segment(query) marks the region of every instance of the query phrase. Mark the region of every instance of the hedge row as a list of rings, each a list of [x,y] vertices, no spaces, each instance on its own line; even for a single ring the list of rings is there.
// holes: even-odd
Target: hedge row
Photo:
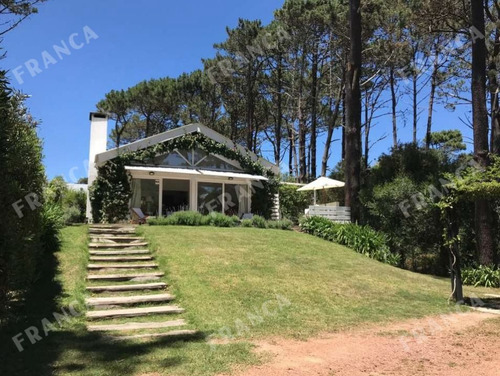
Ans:
[[[387,239],[385,235],[374,230],[368,226],[360,226],[356,224],[349,223],[345,224],[335,223],[325,218],[317,217],[304,217],[300,222],[300,226],[302,231],[339,244],[344,245],[354,250],[359,253],[376,260],[396,266],[400,263],[400,256],[392,254],[387,244]]]

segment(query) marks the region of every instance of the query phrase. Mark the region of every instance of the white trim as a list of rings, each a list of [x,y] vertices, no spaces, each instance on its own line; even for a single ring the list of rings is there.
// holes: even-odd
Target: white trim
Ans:
[[[232,172],[215,171],[198,169],[173,168],[157,167],[127,166],[126,166],[125,169],[132,172],[145,173],[149,174],[150,172],[163,174],[180,175],[188,175],[202,177],[207,177],[250,180],[269,180],[263,176],[246,174],[242,173]]]

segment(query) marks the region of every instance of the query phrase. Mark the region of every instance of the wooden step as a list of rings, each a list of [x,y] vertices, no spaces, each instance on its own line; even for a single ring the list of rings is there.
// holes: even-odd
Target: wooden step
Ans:
[[[190,336],[194,336],[200,334],[200,332],[196,330],[174,330],[169,332],[161,333],[156,333],[136,335],[126,336],[117,336],[109,337],[109,339],[113,341],[128,340],[140,339],[169,338],[174,338],[178,337],[181,338]]]
[[[149,261],[153,260],[153,257],[149,256],[123,256],[119,257],[101,256],[92,256],[88,259],[91,261],[99,261],[120,262],[141,261]]]
[[[87,276],[87,280],[92,281],[125,281],[138,280],[136,281],[156,280],[165,275],[161,272],[155,272],[153,273],[142,273],[120,274],[111,274],[107,275],[91,274]]]
[[[148,250],[128,250],[108,251],[91,251],[93,250],[89,251],[89,254],[93,256],[114,256],[135,255],[142,255],[148,254],[152,253]]]
[[[132,269],[130,270],[137,269],[153,269],[158,267],[158,264],[154,263],[146,263],[142,264],[88,264],[88,269],[90,270],[107,269]]]
[[[166,302],[174,300],[176,298],[170,294],[155,294],[153,295],[127,296],[106,297],[102,298],[87,298],[86,303],[91,306],[113,305],[132,304],[146,303],[157,302]]]
[[[106,230],[105,230],[93,230],[89,231],[90,236],[100,237],[101,236],[112,236],[123,237],[121,236],[127,237],[134,236],[136,235],[136,231],[131,231],[127,230],[127,231]]]
[[[86,318],[90,320],[97,319],[108,318],[131,317],[137,317],[158,314],[169,314],[182,313],[186,310],[177,306],[172,306],[169,305],[165,306],[160,306],[141,308],[118,309],[90,311],[86,313]]]
[[[154,290],[165,289],[168,284],[161,282],[158,283],[141,284],[127,285],[123,285],[101,286],[95,286],[87,287],[86,289],[91,292],[97,293],[102,292],[121,292],[126,291],[149,290]]]
[[[138,241],[140,240],[145,241],[144,237],[130,236],[101,236],[91,235],[91,239],[97,241],[97,242],[101,241]]]
[[[119,248],[138,247],[143,247],[148,245],[148,243],[146,242],[139,242],[135,243],[91,243],[89,244],[89,248]]]
[[[178,320],[174,320],[162,322],[156,322],[138,323],[130,322],[132,323],[109,325],[88,325],[87,328],[88,331],[125,331],[147,329],[159,329],[164,328],[177,327],[186,325],[185,320],[182,319]]]

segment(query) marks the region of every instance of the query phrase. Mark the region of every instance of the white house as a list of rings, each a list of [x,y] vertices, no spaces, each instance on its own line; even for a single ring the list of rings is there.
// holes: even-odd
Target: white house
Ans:
[[[140,208],[147,216],[164,216],[176,211],[191,210],[204,213],[216,211],[239,216],[251,212],[252,191],[259,183],[268,179],[263,176],[245,173],[238,161],[228,159],[220,155],[208,154],[199,149],[177,150],[158,156],[151,163],[134,164],[126,167],[131,182],[132,192],[130,208]],[[279,175],[279,166],[259,157],[222,135],[200,124],[192,124],[177,128],[116,148],[107,150],[108,132],[108,117],[100,113],[90,113],[91,130],[90,134],[89,167],[88,183],[90,187],[97,177],[97,168],[120,154],[134,152],[190,134],[198,133],[231,149],[236,149],[242,154],[249,157],[274,173]],[[273,209],[273,217],[279,216],[278,201]],[[87,208],[87,217],[91,220],[91,207],[88,199]]]

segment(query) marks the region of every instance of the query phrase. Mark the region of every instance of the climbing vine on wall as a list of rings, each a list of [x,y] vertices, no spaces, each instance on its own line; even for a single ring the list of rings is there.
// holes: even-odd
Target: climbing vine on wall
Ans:
[[[125,165],[138,164],[147,164],[152,165],[155,157],[159,155],[169,153],[175,150],[188,150],[196,148],[200,149],[207,153],[219,155],[238,162],[246,173],[265,176],[269,179],[252,185],[253,189],[252,212],[266,217],[270,217],[274,196],[278,191],[279,184],[274,173],[257,162],[248,154],[244,155],[236,148],[230,148],[225,145],[210,139],[201,134],[189,134],[182,137],[146,148],[135,152],[121,154],[98,168],[98,176],[90,189],[90,196],[94,222],[114,223],[127,219],[129,201],[132,195],[130,179],[125,169]]]

